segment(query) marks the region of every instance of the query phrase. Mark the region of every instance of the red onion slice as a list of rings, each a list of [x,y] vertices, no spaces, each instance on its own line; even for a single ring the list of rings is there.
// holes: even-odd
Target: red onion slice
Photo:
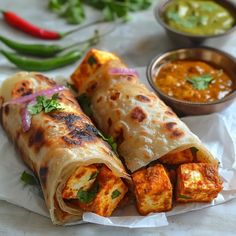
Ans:
[[[109,71],[110,74],[113,75],[125,75],[134,76],[138,76],[138,72],[134,69],[128,68],[111,68]]]
[[[44,96],[51,95],[58,92],[65,90],[67,88],[64,86],[59,85],[57,86],[56,86],[52,88],[44,90],[42,90],[33,94],[32,94],[25,96],[14,99],[6,102],[2,105],[3,107],[10,104],[16,104],[25,103],[30,101],[34,99],[38,96]]]
[[[23,131],[23,132],[27,132],[30,128],[31,124],[31,117],[32,119],[31,115],[28,110],[26,106],[21,112],[22,127]]]

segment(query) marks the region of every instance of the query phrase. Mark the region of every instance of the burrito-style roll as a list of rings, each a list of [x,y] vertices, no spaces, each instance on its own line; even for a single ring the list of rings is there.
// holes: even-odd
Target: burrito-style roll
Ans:
[[[50,216],[54,224],[63,224],[76,221],[81,220],[83,211],[88,211],[96,213],[103,216],[110,216],[116,208],[127,192],[127,188],[124,179],[129,178],[121,162],[108,143],[99,136],[99,132],[88,117],[82,112],[76,100],[70,90],[66,87],[57,85],[54,81],[40,74],[34,73],[21,72],[8,79],[3,82],[0,93],[1,97],[1,123],[7,134],[19,151],[20,155],[23,160],[39,179]]]
[[[217,171],[216,172],[218,162],[202,143],[176,115],[172,110],[168,107],[152,92],[147,89],[139,80],[136,71],[128,68],[117,56],[111,53],[92,49],[86,56],[81,64],[72,75],[71,78],[78,90],[79,95],[86,96],[89,100],[93,118],[98,128],[102,130],[105,134],[113,137],[117,142],[119,154],[132,174],[137,204],[139,212],[143,215],[153,212],[166,211],[172,209],[172,198],[175,194],[175,186],[171,180],[170,173],[176,175],[177,167],[187,163],[209,163],[206,167],[206,175],[202,175],[198,172],[199,178],[189,178],[189,181],[196,181],[197,190],[200,192],[201,182],[203,178],[212,178],[211,183],[216,192],[220,192],[222,188]],[[191,194],[189,194],[189,202],[197,199],[201,202],[201,198],[191,198]],[[212,173],[216,174],[216,179],[209,177]],[[213,198],[206,197],[210,202]],[[190,175],[195,172],[190,170]],[[216,193],[210,196],[216,196]],[[214,168],[214,172],[210,171]],[[177,199],[182,198],[178,196]]]

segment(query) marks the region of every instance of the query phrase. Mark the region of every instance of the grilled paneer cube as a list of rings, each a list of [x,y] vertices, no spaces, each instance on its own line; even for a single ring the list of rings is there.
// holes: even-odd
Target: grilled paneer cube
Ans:
[[[82,166],[78,168],[75,172],[68,180],[64,189],[62,193],[62,197],[65,199],[75,199],[77,198],[77,194],[80,189],[87,190],[92,186],[95,180],[98,173],[98,170],[96,166],[94,165],[91,165],[87,166]]]
[[[218,169],[217,165],[213,164],[205,163],[191,163],[187,164],[180,165],[177,171],[176,201],[181,202],[209,202],[216,198],[218,194],[222,189],[222,182],[218,174]]]
[[[173,165],[177,165],[185,163],[189,163],[193,162],[193,156],[191,150],[192,149],[186,149],[186,150],[171,154],[168,154],[160,158],[159,161],[164,164]]]
[[[91,76],[92,74],[93,76],[98,69],[109,61],[116,60],[120,61],[120,59],[113,54],[108,52],[96,50],[97,49],[91,49],[86,56],[81,64],[72,75],[71,78],[77,88],[79,88],[83,87],[83,85],[79,83],[83,83],[83,81],[87,81]],[[83,78],[83,80],[79,80],[78,82],[77,78]]]
[[[97,192],[92,202],[87,204],[80,203],[80,208],[86,211],[90,211],[102,216],[110,216],[115,209],[119,203],[123,198],[127,192],[128,190],[127,186],[123,182],[120,177],[115,176],[110,169],[109,169],[105,166],[103,166],[100,170],[96,180]]]
[[[152,212],[161,212],[170,210],[172,207],[172,186],[170,180],[166,171],[162,164],[157,164],[154,166],[149,167],[146,169],[142,169],[132,174],[133,181],[134,185],[137,205],[138,210],[141,215],[146,215]]]

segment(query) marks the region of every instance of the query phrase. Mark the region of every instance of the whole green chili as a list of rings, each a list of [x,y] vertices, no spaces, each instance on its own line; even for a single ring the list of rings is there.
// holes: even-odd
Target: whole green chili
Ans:
[[[22,54],[27,55],[35,56],[46,57],[54,56],[59,53],[65,50],[79,45],[84,44],[88,42],[91,43],[96,42],[98,41],[100,36],[104,36],[98,34],[98,31],[95,31],[94,36],[90,38],[80,42],[78,42],[68,46],[51,45],[39,44],[29,44],[19,43],[2,36],[0,36],[0,41],[2,42],[10,48]]]
[[[9,39],[2,36],[0,36],[0,41],[12,49],[18,52],[23,54],[28,55],[47,56],[51,56],[55,55],[63,50],[63,48],[57,45],[52,45],[34,44],[27,44],[19,43],[15,41]]]
[[[20,56],[20,55],[14,53],[8,52],[4,50],[0,50],[0,54],[1,52],[8,60],[14,64],[19,68],[28,71],[47,71],[59,68],[73,63],[80,59],[83,53],[82,51],[74,50],[67,53],[63,55],[48,59],[34,59]]]

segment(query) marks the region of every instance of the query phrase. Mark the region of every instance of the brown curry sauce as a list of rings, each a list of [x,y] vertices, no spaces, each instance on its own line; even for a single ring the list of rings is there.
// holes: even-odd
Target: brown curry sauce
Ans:
[[[168,95],[177,99],[182,100],[194,102],[212,102],[223,98],[233,90],[233,82],[224,70],[215,67],[203,61],[187,60],[177,60],[165,64],[160,68],[154,81],[155,85],[163,92]],[[187,80],[193,78],[199,77],[207,75],[212,78],[206,89],[197,89]]]

